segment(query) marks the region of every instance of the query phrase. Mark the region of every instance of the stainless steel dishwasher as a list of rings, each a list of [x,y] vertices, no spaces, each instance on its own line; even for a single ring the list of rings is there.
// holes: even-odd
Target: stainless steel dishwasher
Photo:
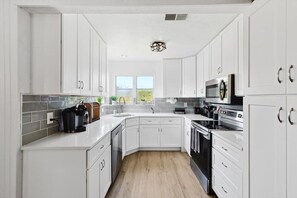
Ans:
[[[112,183],[114,182],[120,170],[122,162],[122,126],[120,123],[111,133],[111,144],[112,148],[111,155],[111,169]]]

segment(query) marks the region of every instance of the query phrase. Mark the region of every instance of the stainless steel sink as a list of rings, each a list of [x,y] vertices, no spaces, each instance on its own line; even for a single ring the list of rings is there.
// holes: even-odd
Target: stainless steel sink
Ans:
[[[123,113],[119,113],[121,114],[114,114],[113,117],[124,117],[133,116],[133,114]]]

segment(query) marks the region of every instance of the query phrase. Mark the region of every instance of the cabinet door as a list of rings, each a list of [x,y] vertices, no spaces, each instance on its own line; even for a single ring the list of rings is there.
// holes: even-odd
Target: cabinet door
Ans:
[[[245,126],[246,139],[248,139],[249,148],[247,150],[249,156],[245,158],[248,165],[246,180],[249,175],[249,189],[247,190],[250,194],[246,196],[251,198],[268,197],[275,198],[286,197],[286,122],[286,96],[252,96],[250,97],[245,97],[244,102],[244,108],[246,121]]]
[[[204,77],[204,51],[202,51],[197,55],[196,59],[197,57],[197,70],[196,68],[197,74],[196,73],[197,78],[197,97],[205,97],[204,88],[205,84]]]
[[[181,147],[181,126],[179,125],[162,125],[161,128],[161,147]]]
[[[293,198],[297,197],[297,190],[296,186],[297,182],[297,176],[296,178],[297,172],[297,168],[296,170],[297,164],[297,160],[296,156],[297,150],[296,144],[297,140],[297,105],[296,100],[297,102],[297,96],[288,96],[287,99],[287,105],[289,113],[290,122],[287,123],[287,198]]]
[[[100,196],[100,171],[101,167],[99,159],[98,159],[88,171],[87,169],[87,198],[99,198]]]
[[[107,47],[103,40],[101,40],[101,51],[100,55],[101,59],[101,89],[102,95],[106,96],[107,94],[107,85],[108,77],[107,79],[108,74],[107,67]]]
[[[295,0],[287,0],[287,51],[287,69],[290,74],[289,73],[290,78],[287,81],[287,92],[290,94],[296,94],[297,92],[297,35],[297,28],[296,24],[297,16],[297,1]]]
[[[91,95],[92,93],[92,78],[91,51],[91,46],[92,48],[91,41],[92,29],[90,25],[83,15],[78,15],[78,58],[79,78],[82,83],[81,86],[81,92],[82,94]]]
[[[126,129],[125,129],[123,130],[122,131],[122,158],[123,160],[126,154]]]
[[[144,125],[140,126],[140,146],[141,147],[160,147],[160,129],[159,125]]]
[[[184,147],[190,157],[190,146],[191,130],[191,121],[189,120],[185,120],[184,138]]]
[[[219,76],[221,72],[222,60],[222,53],[221,55],[222,48],[221,34],[214,39],[210,45],[211,61],[211,77],[212,79],[217,77]]]
[[[167,59],[163,60],[163,81],[164,79],[163,85],[164,97],[181,97],[182,95],[182,63],[181,59]]]
[[[220,76],[225,76],[229,74],[233,74],[235,73],[235,69],[238,65],[238,29],[237,24],[238,23],[234,22],[228,26],[222,33],[221,38],[222,36],[222,65],[220,73]]]
[[[249,95],[278,94],[284,94],[286,91],[286,28],[286,0],[263,0],[254,2],[246,15],[245,23],[248,27],[248,35],[249,41],[247,46],[249,46],[248,51],[245,55],[249,57],[247,61],[247,69],[244,74],[247,75],[245,84],[246,88],[246,94]]]
[[[197,57],[193,56],[191,57],[190,57],[183,59],[183,97],[196,97],[196,58]]]
[[[62,17],[62,90],[60,90],[64,93],[71,94],[80,94],[80,90],[78,80],[78,66],[77,57],[78,49],[77,44],[78,34],[78,23],[77,25],[78,15],[76,14],[63,14]]]
[[[240,16],[238,22],[237,20],[238,35],[238,63],[235,67],[235,95],[238,96],[244,96],[244,76],[243,72],[244,68],[244,63],[243,59],[244,51],[243,53],[244,47],[243,45],[244,41],[244,37],[243,20],[243,16]]]
[[[98,96],[102,95],[101,94],[101,78],[100,63],[101,59],[100,54],[100,38],[98,34],[93,30],[92,33],[92,70],[93,88],[93,95]]]
[[[100,158],[99,157],[100,165],[100,198],[104,198],[111,184],[111,146],[109,146],[104,152]]]
[[[126,153],[132,150],[139,148],[139,130],[138,126],[134,126],[136,127],[127,127],[126,130]]]
[[[204,94],[205,96],[205,82],[209,80],[211,80],[210,73],[210,49],[209,45],[205,47],[203,51],[204,57],[204,70],[203,68],[204,74],[204,84],[203,88]]]

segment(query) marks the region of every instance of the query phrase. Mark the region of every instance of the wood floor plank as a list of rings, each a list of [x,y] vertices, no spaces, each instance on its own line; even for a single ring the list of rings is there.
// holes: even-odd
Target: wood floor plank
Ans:
[[[205,193],[191,169],[189,163],[189,158],[186,153],[176,152],[150,152],[138,152],[128,156],[124,160],[119,174],[115,182],[111,187],[106,197],[109,198],[212,198],[216,196],[210,196]]]

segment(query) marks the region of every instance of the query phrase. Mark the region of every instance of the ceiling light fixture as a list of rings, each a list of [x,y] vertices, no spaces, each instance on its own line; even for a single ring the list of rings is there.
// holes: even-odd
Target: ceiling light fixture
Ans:
[[[156,41],[152,43],[151,46],[150,45],[152,51],[155,52],[161,52],[166,49],[166,43],[162,41]]]

